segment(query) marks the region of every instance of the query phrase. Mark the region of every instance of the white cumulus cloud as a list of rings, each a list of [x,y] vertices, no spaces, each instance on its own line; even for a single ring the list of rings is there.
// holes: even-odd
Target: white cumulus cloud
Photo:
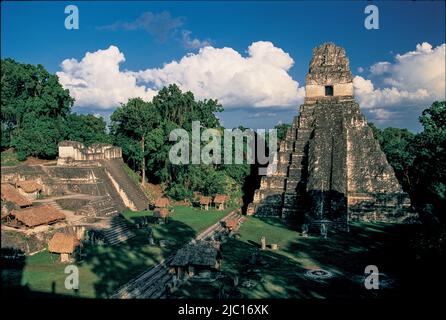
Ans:
[[[233,48],[215,48],[211,46],[205,46],[196,53],[189,53],[180,60],[167,63],[163,67],[136,71],[120,71],[120,64],[125,61],[124,55],[116,46],[111,46],[107,49],[86,54],[82,60],[70,59],[64,60],[61,65],[62,70],[57,73],[62,84],[76,100],[75,105],[96,108],[112,108],[132,97],[141,97],[149,101],[163,86],[175,83],[183,90],[191,90],[198,99],[215,98],[227,108],[236,107],[284,107],[297,106],[303,99],[305,90],[287,73],[294,63],[290,55],[281,49],[274,46],[271,42],[259,41],[251,44],[248,49],[247,56],[243,56]]]
[[[176,83],[181,89],[192,91],[198,99],[211,98],[217,98],[226,107],[234,107],[241,106],[252,107],[289,106],[297,105],[304,98],[304,89],[288,74],[288,70],[293,66],[294,62],[287,52],[274,46],[271,42],[259,41],[251,44],[248,49],[248,56],[244,57],[232,48],[216,48],[209,46],[200,49],[198,53],[185,55],[180,61],[172,61],[161,68],[149,69],[136,73],[137,78],[152,85],[158,89],[171,83]]]
[[[415,50],[402,54],[397,54],[393,63],[385,61],[376,63],[370,67],[371,76],[378,77],[377,80],[384,84],[382,88],[376,88],[372,81],[359,76],[354,77],[354,82],[355,94],[363,108],[377,109],[376,113],[381,118],[390,117],[391,112],[385,112],[384,108],[389,107],[402,106],[406,105],[429,104],[436,100],[445,100],[445,43],[434,48],[428,43],[425,42],[417,45]]]
[[[130,72],[120,70],[120,64],[125,61],[124,55],[119,50],[116,46],[111,46],[107,49],[103,50],[99,50],[93,53],[87,52],[81,61],[74,59],[66,59],[61,64],[61,71],[56,73],[61,84],[70,91],[70,95],[75,98],[75,106],[82,107],[90,107],[93,109],[108,109],[117,107],[121,103],[125,103],[129,98],[136,97],[140,97],[149,100],[156,94],[155,90],[137,84],[137,80],[134,74]]]

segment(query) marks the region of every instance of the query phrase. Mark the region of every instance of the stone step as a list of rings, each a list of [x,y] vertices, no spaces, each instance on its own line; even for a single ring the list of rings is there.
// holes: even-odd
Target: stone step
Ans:
[[[122,233],[116,234],[112,236],[106,237],[107,242],[110,243],[114,243],[118,241],[124,241],[131,238],[135,236],[133,233],[129,232],[124,232]]]
[[[280,216],[282,211],[280,206],[272,206],[266,205],[262,205],[258,207],[257,206],[255,213],[256,216]]]
[[[50,204],[51,205],[57,209],[59,210],[63,210],[61,206],[54,200],[50,200],[52,201],[46,202],[46,204]]]
[[[297,187],[300,181],[300,174],[299,177],[298,177],[293,176],[291,181],[291,176],[288,180],[287,178],[286,185],[285,191],[286,190],[296,190]]]
[[[260,189],[285,189],[285,181],[286,181],[284,176],[263,176],[261,179]]]
[[[295,177],[299,179],[301,178],[302,170],[303,169],[302,166],[296,167],[298,166],[290,166],[288,169],[288,176],[291,177],[295,178]]]
[[[293,140],[285,140],[280,143],[279,149],[282,151],[286,151],[290,152],[293,151],[294,147],[294,143]]]
[[[284,164],[288,164],[290,162],[291,156],[291,152],[289,151],[279,151],[278,154],[278,163]]]
[[[291,163],[296,164],[294,163],[300,164],[305,156],[306,155],[302,152],[304,151],[296,151],[291,154]]]

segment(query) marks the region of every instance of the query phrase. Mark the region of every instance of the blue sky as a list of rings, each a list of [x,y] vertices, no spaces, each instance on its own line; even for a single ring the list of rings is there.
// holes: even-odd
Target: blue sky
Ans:
[[[367,30],[364,26],[364,9],[369,2],[306,2],[302,1],[274,2],[130,2],[60,2],[1,2],[1,58],[10,57],[21,62],[44,65],[51,73],[62,72],[66,75],[65,83],[68,88],[76,81],[85,81],[84,86],[92,86],[93,80],[84,78],[61,66],[62,60],[74,58],[79,63],[88,51],[92,53],[115,46],[113,53],[125,55],[125,61],[116,62],[121,77],[124,72],[145,73],[134,78],[148,97],[157,86],[150,87],[143,81],[168,81],[164,79],[181,79],[183,87],[194,88],[191,71],[176,68],[173,72],[181,73],[173,78],[165,69],[162,75],[153,75],[152,71],[172,61],[178,61],[188,54],[199,55],[199,48],[207,45],[217,49],[228,47],[245,58],[249,56],[248,47],[257,42],[270,42],[272,46],[263,45],[257,52],[268,50],[285,61],[279,66],[273,65],[280,79],[265,80],[263,89],[254,84],[241,90],[252,91],[238,97],[229,81],[219,79],[218,71],[210,77],[220,88],[203,88],[203,95],[209,94],[209,98],[221,95],[221,101],[229,101],[221,118],[226,126],[231,127],[241,124],[255,128],[268,128],[280,121],[289,123],[296,114],[300,101],[297,94],[270,87],[275,83],[291,88],[294,81],[300,89],[304,84],[313,47],[329,40],[345,48],[349,57],[352,74],[360,77],[355,84],[360,94],[358,99],[367,117],[382,127],[389,126],[407,127],[414,131],[419,129],[417,121],[420,111],[433,100],[443,97],[437,79],[445,74],[440,72],[435,80],[427,75],[420,80],[404,82],[410,75],[410,70],[435,70],[445,65],[439,56],[444,55],[445,29],[444,2],[374,2],[379,8],[380,30]],[[113,100],[105,102],[80,95],[88,93],[79,91],[79,100],[83,105],[76,104],[76,110],[107,115],[113,110]],[[79,30],[67,30],[64,26],[65,14],[64,9],[67,4],[75,4],[79,9]],[[253,61],[237,60],[236,67],[246,71],[243,78],[252,81],[245,65],[252,65]],[[208,52],[219,59],[233,59],[232,52]],[[389,62],[384,73],[370,68],[380,62]],[[149,21],[148,28],[137,24],[137,20],[149,11],[151,15],[138,21]],[[287,100],[274,96],[262,97],[262,92],[288,96]],[[75,66],[84,73],[89,73],[86,64]],[[287,53],[293,62],[290,68],[282,52]],[[198,66],[209,56],[197,56]],[[289,78],[284,79],[276,67],[284,70]],[[429,92],[433,82],[437,84],[435,93]],[[421,90],[428,90],[424,97],[420,99]],[[120,99],[123,93],[118,91],[115,99]],[[114,88],[106,87],[105,91],[113,92]],[[263,77],[260,69],[255,77]],[[398,61],[397,54],[406,58]],[[101,64],[99,54],[95,62]],[[418,72],[413,74],[414,79],[419,76]],[[131,87],[138,93],[140,88]],[[266,78],[270,69],[265,69]],[[370,82],[375,91],[369,89]]]

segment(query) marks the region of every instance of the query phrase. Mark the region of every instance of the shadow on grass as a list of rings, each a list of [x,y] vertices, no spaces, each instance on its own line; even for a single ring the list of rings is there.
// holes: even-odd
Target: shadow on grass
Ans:
[[[1,268],[2,292],[2,296],[6,296],[12,294],[15,296],[29,294],[29,288],[26,286],[22,286],[21,282],[23,275],[23,271],[26,264],[26,257],[23,251],[21,250],[5,247],[7,248],[0,248]]]
[[[222,245],[223,260],[221,271],[224,277],[211,283],[185,283],[173,297],[180,298],[220,298],[222,287],[229,298],[322,298],[339,299],[400,298],[412,298],[437,294],[432,288],[436,286],[440,287],[439,277],[443,271],[437,266],[416,260],[409,242],[413,239],[417,226],[411,225],[376,224],[353,224],[350,233],[341,232],[329,235],[328,239],[313,237],[304,238],[297,236],[280,250],[259,250],[260,243],[244,238],[243,231],[241,240],[230,239]],[[376,265],[380,273],[380,290],[366,290],[364,283],[365,277],[364,270],[367,265]],[[323,269],[332,273],[334,277],[316,280],[306,275],[307,271],[313,269]],[[234,278],[237,278],[238,286],[234,286]],[[258,253],[257,258],[252,258],[256,251]]]
[[[419,225],[374,223],[355,223],[350,226],[350,233],[340,232],[330,234],[326,240],[317,237],[297,240],[290,243],[287,247],[283,248],[284,252],[304,257],[316,266],[334,273],[344,283],[334,287],[336,291],[331,292],[328,296],[343,296],[342,292],[347,293],[346,297],[353,298],[369,298],[373,297],[388,298],[414,297],[420,295],[420,292],[430,293],[435,282],[435,273],[441,274],[443,272],[435,265],[417,260],[414,253],[411,242]],[[366,290],[364,286],[364,274],[367,265],[377,265],[380,275],[380,290]]]
[[[82,262],[91,265],[93,273],[100,279],[94,285],[97,298],[105,298],[111,295],[120,287],[144,271],[157,264],[170,255],[195,235],[194,231],[184,223],[172,220],[169,220],[168,224],[156,225],[151,224],[155,245],[149,245],[148,228],[136,229],[131,230],[137,235],[135,237],[123,243],[111,247],[92,245],[85,246],[83,250],[86,255]],[[159,247],[159,241],[168,239],[171,241],[164,247]]]
[[[335,279],[320,281],[309,280],[305,276],[306,269],[298,262],[278,252],[269,250],[261,251],[254,245],[230,238],[223,246],[223,258],[222,271],[223,277],[211,283],[196,283],[190,281],[179,288],[178,292],[174,293],[173,298],[194,298],[215,299],[222,298],[221,292],[225,292],[223,298],[246,298],[250,299],[273,298],[323,298],[328,297],[327,292],[341,289],[342,282]],[[252,261],[252,255],[259,252],[256,261]],[[234,278],[237,278],[238,285],[234,286]]]

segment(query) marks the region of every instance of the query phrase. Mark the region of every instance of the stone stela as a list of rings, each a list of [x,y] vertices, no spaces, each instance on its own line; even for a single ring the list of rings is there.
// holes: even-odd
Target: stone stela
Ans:
[[[411,209],[409,197],[402,189],[397,180],[393,171],[372,132],[353,95],[353,80],[345,50],[332,43],[326,43],[313,49],[313,55],[306,80],[306,95],[305,100],[287,132],[284,140],[280,142],[278,156],[269,166],[274,166],[278,169],[262,177],[260,188],[255,191],[253,202],[249,204],[247,213],[259,216],[277,216],[296,219],[313,230],[320,230],[320,226],[348,230],[348,220],[403,222],[408,221],[417,215]]]

